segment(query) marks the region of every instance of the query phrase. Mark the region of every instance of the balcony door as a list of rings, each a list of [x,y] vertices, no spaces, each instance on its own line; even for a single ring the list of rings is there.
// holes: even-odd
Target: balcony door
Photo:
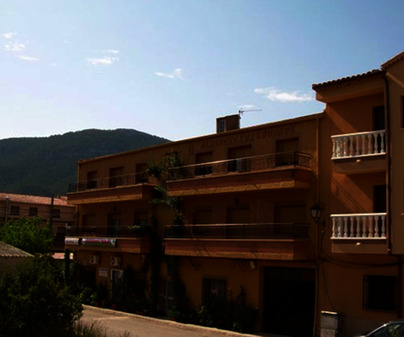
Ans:
[[[299,143],[298,138],[289,138],[291,139],[278,140],[276,143],[276,166],[296,165],[297,164],[297,160],[295,154],[296,150],[297,152],[299,148]]]

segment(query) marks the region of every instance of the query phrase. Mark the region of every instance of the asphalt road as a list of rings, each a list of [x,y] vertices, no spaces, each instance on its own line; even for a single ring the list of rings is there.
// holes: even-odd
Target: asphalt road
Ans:
[[[154,318],[105,309],[88,306],[84,306],[83,316],[80,320],[85,324],[94,324],[98,327],[105,330],[108,337],[226,337],[256,337],[260,335],[241,334],[213,328],[208,328],[187,324],[183,324],[167,320]]]

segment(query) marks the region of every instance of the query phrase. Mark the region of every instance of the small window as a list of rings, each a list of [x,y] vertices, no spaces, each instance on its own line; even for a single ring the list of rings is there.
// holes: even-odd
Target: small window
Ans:
[[[208,278],[204,278],[203,281],[203,290],[202,299],[204,302],[215,301],[224,301],[226,298],[226,292],[227,286],[226,281],[222,279]]]
[[[97,171],[91,171],[87,173],[87,189],[93,189],[97,188]]]
[[[60,209],[52,209],[52,218],[60,218]]]
[[[136,184],[144,183],[148,182],[148,176],[147,171],[148,165],[144,163],[140,163],[142,164],[136,164],[136,168],[135,181]]]
[[[383,311],[396,311],[398,307],[397,298],[397,278],[393,276],[369,275],[365,275],[363,279],[363,303],[364,309],[368,310]]]
[[[197,153],[196,155],[195,162],[197,165],[195,168],[195,175],[199,176],[201,175],[205,175],[212,174],[212,165],[210,164],[205,164],[213,161],[213,153],[211,152],[205,152],[203,153]]]
[[[236,147],[228,149],[228,158],[230,159],[234,159],[228,162],[228,166],[227,168],[229,172],[241,172],[250,171],[251,162],[252,161],[247,158],[251,156],[252,151],[250,145],[246,146]]]
[[[118,167],[116,168],[111,168],[110,171],[109,183],[109,187],[114,187],[118,186],[123,185],[123,167]]]
[[[37,216],[38,214],[38,208],[36,207],[29,207],[29,216]]]
[[[20,207],[18,206],[11,206],[10,209],[10,215],[16,216],[20,215]]]
[[[297,165],[299,164],[299,160],[296,152],[299,150],[299,143],[298,138],[293,138],[289,139],[280,140],[276,142],[276,166],[280,166]]]

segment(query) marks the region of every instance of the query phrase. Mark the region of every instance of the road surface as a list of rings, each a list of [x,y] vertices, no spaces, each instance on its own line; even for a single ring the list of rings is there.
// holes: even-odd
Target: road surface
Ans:
[[[88,306],[84,306],[83,315],[80,321],[86,324],[94,324],[105,330],[108,337],[197,337],[255,337],[264,335],[253,335],[243,334],[212,328],[203,327],[187,324],[183,324],[167,320],[154,318],[105,309]]]

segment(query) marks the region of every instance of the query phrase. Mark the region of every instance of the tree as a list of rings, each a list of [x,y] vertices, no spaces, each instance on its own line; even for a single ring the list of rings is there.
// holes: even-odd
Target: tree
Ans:
[[[68,287],[66,287],[63,281],[63,273],[52,258],[47,256],[36,257],[23,264],[18,266],[16,270],[2,275],[0,279],[0,335],[5,336],[24,337],[22,336],[40,337],[67,336],[71,335],[75,322],[81,315],[83,309],[78,297],[73,295]]]
[[[8,222],[0,226],[0,240],[25,251],[32,254],[45,254],[50,253],[53,245],[54,237],[50,223],[43,224],[41,217],[35,217],[33,218],[21,218],[17,220]]]

